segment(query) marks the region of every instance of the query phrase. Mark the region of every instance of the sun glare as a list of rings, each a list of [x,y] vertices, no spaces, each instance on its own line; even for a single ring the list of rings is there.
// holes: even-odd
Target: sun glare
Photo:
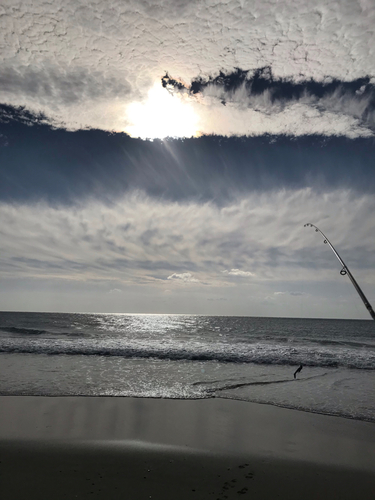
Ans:
[[[183,96],[178,95],[172,95],[158,83],[148,92],[148,99],[143,103],[133,103],[128,106],[127,111],[127,119],[129,123],[125,130],[131,137],[146,139],[162,139],[168,137],[180,138],[185,137],[192,137],[198,135],[198,117],[194,112],[191,105],[184,100]]]

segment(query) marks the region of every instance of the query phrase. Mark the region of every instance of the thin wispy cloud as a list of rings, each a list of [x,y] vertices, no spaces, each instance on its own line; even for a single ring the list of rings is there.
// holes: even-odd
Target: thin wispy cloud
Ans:
[[[111,206],[93,200],[80,206],[53,208],[45,204],[27,205],[12,205],[4,203],[0,204],[0,229],[2,236],[2,249],[0,260],[3,275],[10,278],[43,276],[67,279],[115,279],[120,281],[137,283],[141,279],[162,287],[173,282],[224,284],[236,278],[249,283],[273,280],[276,293],[280,291],[279,282],[293,275],[294,279],[323,280],[329,268],[335,277],[336,261],[315,232],[309,231],[302,225],[313,216],[315,221],[330,235],[332,240],[355,267],[365,281],[372,282],[371,273],[366,272],[374,266],[373,243],[375,202],[373,196],[367,195],[358,196],[346,191],[327,192],[324,197],[308,189],[302,190],[250,195],[224,207],[219,207],[211,203],[202,204],[195,202],[185,204],[158,200],[139,194],[132,195]]]

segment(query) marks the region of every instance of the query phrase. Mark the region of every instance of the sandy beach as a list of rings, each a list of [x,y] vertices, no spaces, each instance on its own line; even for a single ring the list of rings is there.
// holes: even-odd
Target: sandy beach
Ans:
[[[375,424],[239,401],[219,399],[188,400],[94,397],[54,397],[2,396],[0,400],[0,496],[2,500],[25,499],[125,498],[134,499],[169,499],[294,498],[315,499],[320,498],[373,499],[375,490]]]

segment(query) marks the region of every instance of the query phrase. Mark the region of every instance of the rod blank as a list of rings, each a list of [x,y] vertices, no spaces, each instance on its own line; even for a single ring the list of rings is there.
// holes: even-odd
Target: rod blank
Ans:
[[[346,265],[334,247],[328,239],[324,234],[318,227],[311,223],[306,223],[303,227],[312,227],[323,236],[325,244],[328,244],[343,267],[340,272],[341,275],[347,275],[351,281],[357,292],[361,298],[365,306],[374,321],[375,319],[375,313],[371,305],[362,290]]]

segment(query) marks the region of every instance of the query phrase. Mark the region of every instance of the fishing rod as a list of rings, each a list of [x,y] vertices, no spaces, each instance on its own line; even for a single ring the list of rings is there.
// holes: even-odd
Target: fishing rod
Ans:
[[[375,320],[375,313],[371,305],[360,287],[347,266],[342,259],[334,247],[328,239],[324,234],[318,227],[311,223],[306,223],[303,227],[311,227],[315,228],[315,231],[320,233],[324,239],[324,244],[328,244],[343,267],[339,273],[343,276],[348,275],[348,276],[356,290],[363,302],[371,317]]]

